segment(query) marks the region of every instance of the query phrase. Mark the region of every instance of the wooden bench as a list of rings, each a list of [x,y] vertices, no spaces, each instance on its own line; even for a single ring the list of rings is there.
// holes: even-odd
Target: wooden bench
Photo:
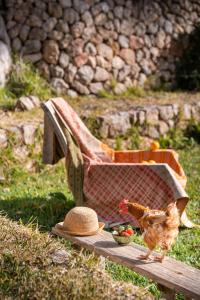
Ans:
[[[200,299],[200,271],[174,259],[166,257],[162,263],[151,261],[143,261],[139,259],[140,255],[145,253],[147,249],[134,243],[124,246],[120,246],[114,241],[112,236],[109,232],[103,231],[99,235],[81,237],[68,235],[59,230],[54,227],[52,233],[65,238],[75,244],[92,251],[96,254],[104,257],[114,262],[127,267],[134,271],[139,273],[158,283],[160,289],[163,293],[163,297],[166,299],[175,299],[175,292],[180,292],[184,294],[186,299]]]

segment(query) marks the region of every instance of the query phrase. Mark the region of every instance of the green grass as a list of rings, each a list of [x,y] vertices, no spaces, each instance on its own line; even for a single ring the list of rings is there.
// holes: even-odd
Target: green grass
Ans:
[[[46,100],[52,96],[52,92],[46,80],[41,77],[35,67],[30,63],[25,62],[21,59],[15,56],[13,60],[12,70],[10,74],[9,80],[4,88],[0,88],[0,106],[8,109],[12,109],[15,104],[17,99],[21,96],[27,96],[31,95],[38,96],[40,100]]]
[[[11,148],[0,152],[0,164],[3,168],[6,179],[4,183],[0,185],[0,211],[5,211],[9,218],[13,220],[21,220],[22,223],[26,223],[31,220],[39,225],[40,231],[48,231],[56,223],[62,220],[69,209],[75,205],[72,197],[67,188],[65,169],[63,162],[51,167],[42,165],[40,156],[35,158],[37,164],[36,173],[30,173],[24,170],[21,163],[13,156]],[[182,164],[188,178],[187,191],[191,199],[187,207],[188,216],[195,222],[199,223],[200,213],[200,206],[199,202],[200,188],[200,146],[194,146],[196,147],[179,150],[181,164]],[[169,255],[194,267],[200,268],[200,258],[199,254],[200,248],[200,229],[188,229],[181,227],[179,236]],[[124,267],[115,264],[108,261],[106,267],[107,272],[115,279],[133,283],[146,288],[158,297],[159,293],[155,284],[144,277],[137,274]],[[135,242],[142,244],[142,240],[139,231],[134,238]],[[177,299],[182,299],[180,295]]]

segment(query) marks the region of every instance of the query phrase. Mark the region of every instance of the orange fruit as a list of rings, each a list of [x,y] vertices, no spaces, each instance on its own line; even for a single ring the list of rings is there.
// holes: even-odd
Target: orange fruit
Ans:
[[[150,165],[151,164],[155,164],[156,162],[153,160],[149,160]]]
[[[161,147],[160,146],[159,142],[155,141],[153,141],[150,146],[150,149],[153,151],[157,150]]]

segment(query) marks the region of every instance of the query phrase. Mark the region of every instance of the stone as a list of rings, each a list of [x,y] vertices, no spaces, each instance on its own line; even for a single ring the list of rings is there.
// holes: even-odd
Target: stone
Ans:
[[[9,34],[10,39],[13,39],[19,35],[20,30],[21,26],[19,24],[13,27],[8,31],[8,36]]]
[[[81,37],[85,26],[83,22],[76,22],[71,28],[71,32],[74,38],[78,38]]]
[[[75,76],[77,72],[77,67],[76,67],[72,64],[70,63],[67,69],[67,71],[64,77],[64,79],[66,82],[73,83]]]
[[[94,82],[96,83],[91,83],[89,87],[90,90],[92,94],[98,95],[99,92],[103,90],[103,88],[104,88],[102,83],[100,82]]]
[[[120,19],[124,18],[123,17],[123,7],[121,6],[115,6],[114,11],[115,18],[116,17]]]
[[[131,66],[126,65],[122,68],[124,69],[121,69],[118,75],[118,79],[120,82],[125,80],[125,79],[131,72]]]
[[[147,79],[146,75],[142,73],[140,73],[138,80],[138,84],[141,86],[143,86],[145,83]]]
[[[114,94],[119,95],[120,95],[126,91],[126,86],[125,85],[121,83],[117,83],[114,88]]]
[[[57,19],[61,18],[62,16],[62,6],[57,3],[54,3],[50,2],[49,4],[48,2],[48,11],[49,15],[50,15],[56,18]]]
[[[99,14],[95,17],[94,22],[96,26],[100,26],[105,24],[107,20],[107,15],[105,13],[101,13]]]
[[[59,56],[60,52],[59,51],[59,47],[56,41],[52,40],[48,40],[44,42],[43,49],[43,59],[48,63],[53,64],[57,64],[58,60],[59,60]]]
[[[110,78],[110,74],[104,69],[100,67],[97,67],[96,70],[94,77],[94,80],[98,82],[100,82],[108,80]]]
[[[99,55],[105,58],[109,61],[111,61],[113,57],[113,52],[112,48],[107,45],[103,43],[102,43],[98,45],[97,46],[97,51]]]
[[[61,52],[59,59],[59,64],[64,70],[69,64],[69,55],[64,52]]]
[[[133,27],[130,21],[124,20],[122,20],[120,28],[120,33],[129,37],[131,34],[132,36],[133,31]]]
[[[57,249],[59,250],[55,250],[51,255],[51,258],[54,264],[61,264],[66,263],[70,256],[70,255],[67,251],[62,249]]]
[[[89,89],[84,85],[80,83],[81,82],[75,80],[73,83],[73,87],[77,90],[77,92],[83,95],[89,95],[90,93]]]
[[[125,62],[129,65],[134,65],[135,63],[135,54],[133,50],[129,49],[122,49],[120,52],[120,57],[125,60]]]
[[[88,27],[92,26],[94,22],[91,14],[89,11],[86,11],[81,17],[83,22],[84,22],[87,27]]]
[[[23,25],[21,28],[19,35],[20,39],[24,42],[26,41],[29,34],[30,28],[31,27],[27,25]]]
[[[72,1],[70,0],[59,0],[60,5],[64,8],[70,8],[72,5]]]
[[[72,56],[77,56],[83,54],[84,40],[83,40],[79,38],[80,39],[76,39],[72,41],[70,45],[71,46],[70,50],[72,51],[70,51]]]
[[[165,123],[167,122],[161,121],[158,122],[159,131],[161,135],[165,135],[169,130],[169,126]]]
[[[73,0],[73,6],[75,9],[79,14],[83,14],[84,12],[89,10],[90,4],[91,3],[87,1],[77,0]]]
[[[129,41],[128,37],[127,37],[123,35],[119,35],[118,39],[119,45],[120,43],[121,48],[129,48]]]
[[[69,89],[67,93],[67,95],[71,98],[77,98],[78,96],[77,92],[71,89]]]
[[[69,27],[67,23],[62,20],[59,20],[56,25],[56,29],[59,31],[63,32],[65,35],[65,33],[69,33]]]
[[[39,64],[37,64],[38,69],[40,74],[46,79],[49,80],[50,78],[50,74],[49,65],[43,61],[39,62]]]
[[[35,15],[30,15],[28,19],[28,20],[27,24],[32,27],[40,27],[42,26],[42,22],[39,16]]]
[[[147,29],[147,33],[154,34],[156,34],[159,28],[158,24],[155,22],[153,22],[149,24]]]
[[[15,147],[14,146],[13,152],[14,156],[19,160],[22,162],[24,162],[26,159],[29,153],[26,146],[24,144],[23,146]]]
[[[5,83],[6,83],[7,77],[11,69],[12,62],[11,57],[11,56],[8,45],[7,45],[1,41],[0,42],[0,76],[0,87],[4,87]]]
[[[156,46],[160,49],[162,49],[165,45],[165,35],[164,31],[159,31],[157,35],[156,39],[155,43],[156,41]]]
[[[65,77],[64,76],[65,71],[64,73],[64,71],[60,66],[56,65],[51,65],[50,68],[50,72],[52,77],[61,78]]]
[[[158,139],[160,135],[156,127],[152,126],[149,126],[148,131],[148,136],[154,139]]]
[[[36,27],[34,28],[32,28],[29,35],[29,39],[32,40],[38,40],[43,41],[47,38],[47,34],[46,33],[43,29],[44,28],[40,28]]]
[[[186,120],[190,120],[192,117],[192,108],[190,104],[184,104],[183,107],[183,118]]]
[[[132,50],[138,49],[142,47],[143,45],[143,40],[140,38],[136,36],[132,35],[131,34],[129,41],[129,45]]]
[[[33,63],[33,64],[41,60],[42,59],[42,55],[39,51],[39,53],[30,54],[26,55],[23,56],[23,60],[26,62]]]
[[[171,22],[167,20],[166,19],[164,28],[166,33],[171,34],[173,33],[173,26]]]
[[[2,129],[0,129],[0,149],[5,148],[7,147],[8,143],[8,139],[7,135],[6,130]]]
[[[139,125],[143,125],[145,123],[146,119],[146,112],[142,110],[139,110],[137,114],[137,118],[139,122]]]
[[[79,75],[81,81],[86,84],[89,84],[92,80],[94,76],[94,72],[91,66],[85,65],[81,67],[79,68],[81,69],[79,69],[77,74]]]
[[[52,30],[52,31],[48,33],[48,38],[53,40],[58,41],[62,40],[64,35],[63,32],[55,30]]]
[[[97,35],[96,30],[94,26],[92,26],[84,28],[83,34],[83,38],[85,42],[89,41],[93,42],[97,44],[102,42],[102,37],[99,35]]]
[[[119,70],[123,68],[125,64],[123,60],[118,56],[114,56],[116,57],[113,57],[112,63],[112,67]]]
[[[13,38],[12,44],[12,48],[15,52],[19,52],[21,50],[22,46],[21,40],[17,37],[14,39]]]
[[[130,118],[129,117],[129,113],[127,112],[120,112],[109,116],[105,116],[104,122],[108,124],[109,124],[109,128],[108,137],[112,138],[120,134],[124,134],[128,131],[127,130],[131,128]]]
[[[98,53],[97,52],[96,48],[94,44],[89,42],[90,43],[87,43],[85,47],[85,52],[89,55],[93,55],[91,56],[95,55],[94,56]]]
[[[160,118],[164,121],[170,121],[168,120],[173,119],[174,115],[173,108],[171,105],[163,105],[165,106],[160,106],[159,108]]]
[[[41,42],[38,40],[27,40],[25,43],[24,47],[22,49],[23,55],[27,54],[38,53],[41,49]]]
[[[77,67],[81,67],[83,65],[87,63],[88,59],[88,57],[87,53],[83,53],[79,55],[74,58],[74,62]]]
[[[79,20],[79,16],[77,12],[72,8],[68,8],[64,10],[64,21],[65,21],[71,25],[72,24],[73,24]]]
[[[87,64],[93,68],[94,69],[96,69],[96,64],[97,66],[96,62],[96,58],[92,56],[89,56],[88,59]]]
[[[23,139],[26,146],[27,145],[33,145],[35,140],[35,136],[36,130],[37,129],[35,125],[31,124],[26,124],[22,126]]]
[[[157,108],[155,107],[150,107],[146,109],[146,120],[147,124],[152,125],[156,125],[158,123],[159,117],[159,113]]]
[[[0,14],[0,40],[6,44],[6,45],[10,46],[10,40],[6,30],[6,27],[2,16]]]
[[[52,78],[51,83],[51,85],[53,89],[57,95],[65,95],[67,92],[69,88],[69,86],[63,79],[59,78]]]
[[[57,23],[57,19],[54,17],[49,18],[46,22],[45,22],[43,27],[45,32],[51,32],[53,30]]]
[[[27,111],[31,110],[36,107],[40,107],[40,101],[38,97],[34,96],[23,96],[19,98],[16,103],[15,107],[15,111]]]

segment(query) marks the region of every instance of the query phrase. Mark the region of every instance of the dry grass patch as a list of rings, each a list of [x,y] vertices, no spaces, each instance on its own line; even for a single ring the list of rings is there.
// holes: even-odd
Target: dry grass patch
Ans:
[[[10,220],[4,216],[0,216],[0,281],[1,299],[84,299],[90,300],[97,299],[108,299],[112,300],[117,299],[144,299],[148,300],[153,298],[145,289],[136,287],[134,285],[115,281],[114,282],[108,274],[98,268],[98,260],[91,254],[87,254],[83,252],[78,253],[71,249],[66,249],[60,241],[56,241],[47,234],[41,234],[36,227],[34,230],[31,225],[26,227]]]

